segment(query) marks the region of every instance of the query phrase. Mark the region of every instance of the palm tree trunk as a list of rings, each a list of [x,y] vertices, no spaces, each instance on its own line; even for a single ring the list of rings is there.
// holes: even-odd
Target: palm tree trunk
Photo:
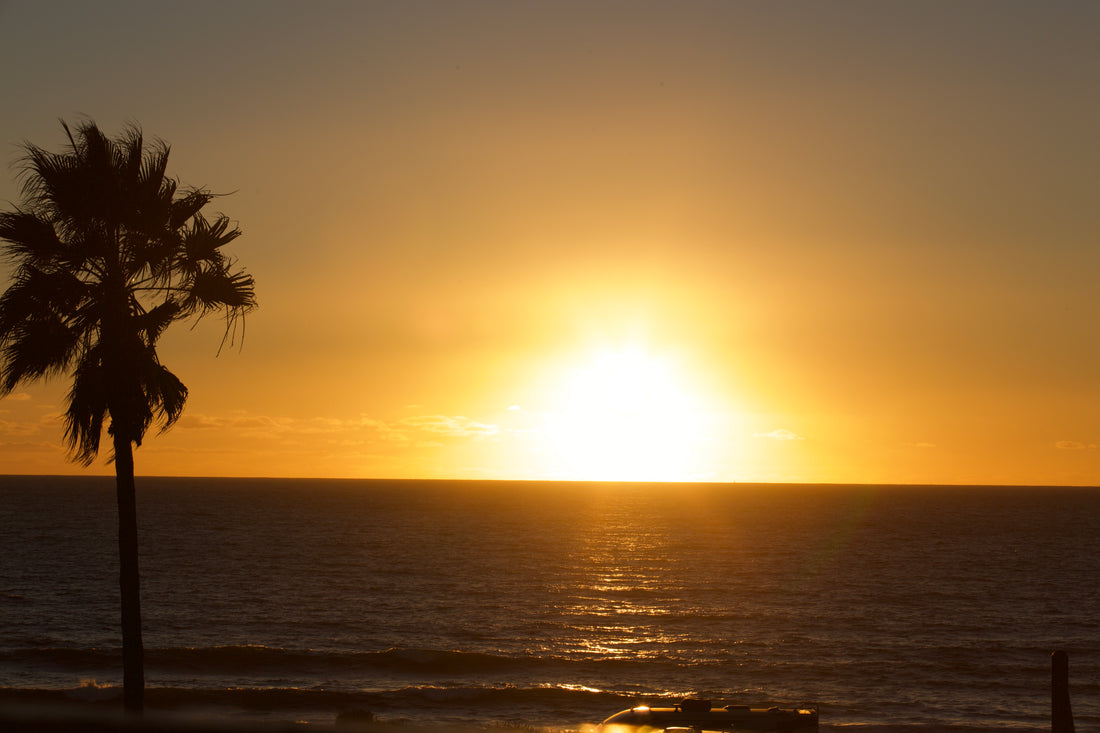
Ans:
[[[124,679],[124,706],[127,711],[139,713],[143,710],[144,692],[143,650],[140,604],[140,582],[133,454],[131,441],[127,437],[115,435],[114,440],[117,502],[119,514],[119,531],[120,581]]]

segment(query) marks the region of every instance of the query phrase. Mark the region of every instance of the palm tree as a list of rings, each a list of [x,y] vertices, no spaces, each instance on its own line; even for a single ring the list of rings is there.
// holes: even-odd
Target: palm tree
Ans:
[[[112,440],[119,516],[120,579],[125,708],[139,713],[143,707],[144,681],[133,451],[153,424],[165,431],[180,418],[188,392],[183,383],[159,361],[155,346],[167,327],[174,322],[220,312],[227,322],[223,345],[243,327],[243,316],[255,307],[254,280],[221,250],[242,233],[222,213],[209,220],[199,212],[216,196],[205,189],[181,188],[177,180],[165,175],[170,146],[158,140],[146,145],[139,128],[131,125],[116,139],[107,138],[91,120],[77,125],[75,132],[62,120],[69,146],[57,155],[27,142],[21,168],[23,202],[12,211],[0,212],[0,248],[14,269],[11,284],[0,298],[0,398],[12,392],[18,385],[67,373],[73,377],[64,418],[66,443],[72,460],[87,466],[97,457],[104,423]]]

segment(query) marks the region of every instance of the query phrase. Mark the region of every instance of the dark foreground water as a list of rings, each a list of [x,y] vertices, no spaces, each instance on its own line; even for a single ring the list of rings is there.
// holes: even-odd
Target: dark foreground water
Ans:
[[[1048,727],[1051,651],[1068,650],[1077,730],[1100,728],[1100,491],[1091,489],[505,483],[197,479],[139,479],[147,679],[153,705],[213,706],[288,719],[331,721],[340,709],[365,708],[384,719],[453,723],[516,723],[577,729],[641,701],[659,705],[693,693],[732,703],[818,706],[823,725]],[[0,477],[0,690],[11,700],[36,689],[62,690],[75,699],[114,695],[121,681],[113,480],[88,478]]]

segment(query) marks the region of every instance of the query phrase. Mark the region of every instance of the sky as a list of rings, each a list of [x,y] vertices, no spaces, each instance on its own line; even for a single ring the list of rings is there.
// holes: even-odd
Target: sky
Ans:
[[[230,251],[256,279],[259,309],[247,318],[245,339],[219,351],[221,323],[178,326],[162,339],[161,360],[191,389],[185,417],[168,433],[148,435],[135,457],[139,475],[1100,485],[1100,205],[1100,4],[1093,2],[987,2],[433,1],[32,2],[0,0],[0,207],[14,208],[22,142],[61,151],[65,140],[59,120],[93,119],[111,136],[132,122],[172,145],[169,172],[183,183],[230,194],[211,203],[244,230]],[[108,447],[89,469],[69,462],[62,444],[65,378],[0,398],[0,474],[109,474]],[[0,287],[6,287],[12,268],[0,263]]]

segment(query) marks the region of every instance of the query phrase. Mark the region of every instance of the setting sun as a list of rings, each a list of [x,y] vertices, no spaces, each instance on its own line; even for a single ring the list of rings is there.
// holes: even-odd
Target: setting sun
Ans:
[[[547,415],[542,435],[554,465],[550,468],[562,478],[582,480],[614,480],[683,481],[701,478],[704,471],[705,448],[711,422],[706,410],[706,402],[673,358],[651,353],[639,347],[599,350],[580,363],[564,369],[555,387],[555,410]]]

